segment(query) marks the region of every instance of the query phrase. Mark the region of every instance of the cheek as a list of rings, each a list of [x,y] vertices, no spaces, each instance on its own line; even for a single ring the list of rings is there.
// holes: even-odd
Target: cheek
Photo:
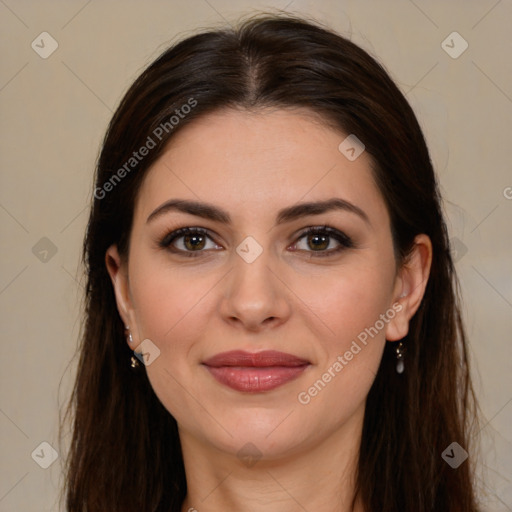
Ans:
[[[393,277],[392,270],[388,271],[377,267],[372,268],[368,266],[361,268],[355,266],[346,272],[342,271],[336,274],[318,281],[312,287],[310,283],[304,296],[304,300],[316,314],[318,318],[326,327],[325,332],[329,333],[328,338],[334,340],[334,344],[340,349],[366,329],[372,327],[386,311],[389,307],[389,303],[392,291]]]
[[[343,421],[365,400],[379,367],[386,341],[385,336],[387,322],[395,315],[394,309],[389,315],[393,280],[393,262],[389,265],[368,265],[351,267],[349,272],[339,272],[335,278],[318,280],[315,286],[309,288],[305,300],[315,314],[311,316],[313,323],[326,325],[318,344],[319,361],[298,398],[299,403],[307,405],[311,412],[318,407],[319,413],[324,407],[332,408],[342,403],[344,407],[338,407],[339,421]]]
[[[171,341],[179,339],[182,345],[183,338],[197,330],[201,323],[201,316],[205,309],[204,305],[208,299],[208,291],[212,289],[216,281],[215,276],[206,274],[202,275],[191,274],[190,269],[175,269],[167,268],[154,264],[141,266],[134,271],[130,286],[132,293],[132,299],[136,310],[137,322],[141,336],[152,339],[166,346],[171,345]]]
[[[158,348],[161,354],[146,369],[148,378],[156,395],[164,406],[180,424],[188,424],[191,418],[196,418],[190,425],[191,430],[202,423],[197,419],[204,415],[204,410],[192,397],[200,397],[204,391],[195,387],[194,375],[190,373],[195,364],[191,352],[196,343],[208,329],[207,313],[208,301],[213,294],[208,293],[219,279],[209,274],[199,275],[186,268],[179,270],[157,264],[154,260],[149,264],[142,264],[142,260],[132,257],[133,269],[130,282],[133,303],[135,308],[139,335],[141,339],[150,339]]]
[[[321,428],[327,431],[347,421],[354,413],[362,408],[379,368],[385,344],[385,328],[380,328],[380,315],[385,313],[387,305],[384,295],[379,296],[374,287],[364,290],[359,282],[344,282],[344,286],[325,294],[319,307],[320,314],[325,322],[335,334],[325,337],[321,341],[321,353],[318,363],[306,380],[294,399],[307,413],[304,421],[317,416],[326,418],[325,410],[331,411]]]

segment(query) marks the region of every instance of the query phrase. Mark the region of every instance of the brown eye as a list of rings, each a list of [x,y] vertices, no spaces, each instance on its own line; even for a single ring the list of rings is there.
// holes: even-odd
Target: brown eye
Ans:
[[[203,249],[206,243],[206,238],[202,235],[195,234],[191,235],[186,235],[182,237],[184,246],[189,250],[193,251]]]
[[[160,247],[168,249],[172,252],[181,254],[187,256],[192,256],[199,255],[209,249],[221,249],[222,247],[215,243],[211,236],[203,228],[187,228],[189,227],[176,230],[165,236],[159,243]]]
[[[307,240],[308,246],[314,250],[320,250],[327,249],[329,245],[330,237],[325,235],[311,234],[313,235],[308,235]]]
[[[327,226],[311,227],[302,234],[294,245],[294,250],[298,250],[311,253],[310,256],[328,256],[339,252],[345,249],[354,247],[353,241],[346,235],[342,232],[334,228]]]

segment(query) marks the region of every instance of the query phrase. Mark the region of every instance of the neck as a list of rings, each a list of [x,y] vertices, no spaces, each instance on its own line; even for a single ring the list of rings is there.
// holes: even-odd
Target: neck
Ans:
[[[235,453],[227,453],[209,445],[204,444],[180,429],[180,436],[186,473],[188,493],[182,507],[181,512],[216,512],[228,510],[236,512],[250,510],[254,512],[292,512],[321,510],[325,512],[364,512],[359,500],[352,508],[362,425],[362,416],[351,420],[317,444],[294,454],[268,460],[263,457],[258,460],[240,460]]]

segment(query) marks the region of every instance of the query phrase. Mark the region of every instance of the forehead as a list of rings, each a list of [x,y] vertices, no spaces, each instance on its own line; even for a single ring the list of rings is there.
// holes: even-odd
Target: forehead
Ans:
[[[185,127],[174,136],[165,151],[149,170],[139,192],[137,212],[148,215],[152,209],[171,198],[202,200],[224,205],[228,209],[241,216],[268,215],[273,209],[303,201],[323,200],[332,197],[339,197],[363,206],[369,215],[388,217],[384,202],[374,182],[370,156],[364,152],[352,162],[337,148],[348,135],[331,127],[310,111],[271,110],[254,112],[235,110],[224,110],[203,116]]]

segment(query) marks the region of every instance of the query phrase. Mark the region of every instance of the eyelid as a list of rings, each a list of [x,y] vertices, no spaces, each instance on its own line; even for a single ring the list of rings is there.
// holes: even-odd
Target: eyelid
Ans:
[[[337,254],[346,249],[354,248],[355,245],[352,239],[342,231],[336,228],[326,225],[320,226],[311,226],[301,231],[297,236],[296,241],[292,244],[295,245],[303,238],[310,235],[323,234],[330,238],[334,238],[339,245],[337,248],[328,250],[318,251],[309,251],[299,250],[310,254],[310,257],[326,257]]]
[[[182,236],[189,234],[196,234],[206,236],[212,238],[210,234],[209,230],[201,227],[191,226],[185,226],[185,227],[173,229],[170,231],[160,240],[159,245],[162,247],[168,247],[173,241]]]
[[[325,225],[313,226],[307,227],[300,231],[297,237],[301,238],[306,235],[320,233],[327,234],[335,238],[337,237],[342,239],[345,243],[353,245],[353,242],[350,237],[340,230],[331,226],[323,224]]]
[[[311,257],[317,256],[322,257],[338,253],[344,249],[351,248],[355,246],[352,239],[342,231],[328,225],[318,225],[307,227],[301,230],[298,234],[294,235],[294,240],[291,245],[296,245],[301,239],[309,235],[320,234],[324,234],[331,238],[333,238],[340,244],[338,248],[325,251],[307,251],[299,249],[298,251],[310,253]],[[196,251],[185,251],[172,246],[174,241],[184,236],[197,234],[206,237],[217,245],[222,245],[217,242],[208,229],[196,226],[186,226],[184,227],[175,229],[167,233],[158,243],[159,247],[166,249],[174,253],[189,256],[198,256],[208,251],[204,249]]]

